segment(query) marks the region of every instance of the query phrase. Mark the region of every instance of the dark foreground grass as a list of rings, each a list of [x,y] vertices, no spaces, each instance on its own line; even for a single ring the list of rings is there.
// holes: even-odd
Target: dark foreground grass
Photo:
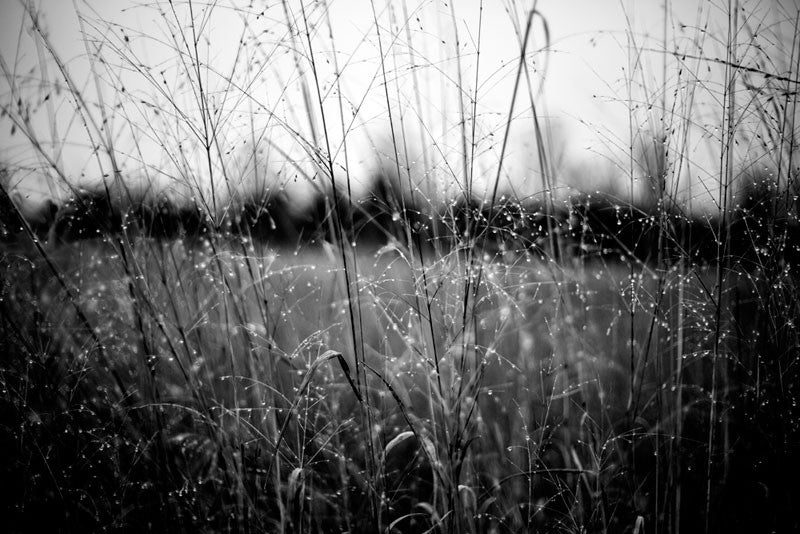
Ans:
[[[717,328],[712,297],[714,266],[655,270],[649,265],[583,260],[568,266],[542,261],[530,250],[472,260],[482,280],[469,289],[470,310],[464,325],[465,251],[453,251],[422,267],[398,246],[356,252],[359,268],[357,306],[351,307],[342,286],[343,270],[332,249],[276,250],[247,240],[214,238],[197,246],[143,238],[123,251],[111,240],[79,241],[46,252],[60,280],[31,248],[7,247],[2,255],[2,441],[5,518],[12,531],[50,530],[367,532],[686,531],[711,530],[793,530],[799,525],[793,506],[800,497],[792,473],[798,472],[798,354],[796,277],[790,272],[729,272]],[[350,316],[356,308],[357,347],[353,348]]]

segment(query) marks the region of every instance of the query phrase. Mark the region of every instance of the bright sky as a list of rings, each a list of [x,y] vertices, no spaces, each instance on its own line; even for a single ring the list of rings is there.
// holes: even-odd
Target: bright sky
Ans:
[[[16,170],[12,187],[33,206],[48,196],[62,195],[64,178],[74,185],[97,184],[104,174],[113,183],[113,164],[100,146],[114,145],[116,165],[128,185],[146,183],[175,194],[220,204],[256,182],[298,193],[326,166],[329,149],[338,180],[351,179],[357,189],[379,169],[413,179],[422,194],[456,195],[465,175],[473,177],[476,191],[490,189],[495,179],[517,71],[520,44],[531,2],[484,0],[481,19],[478,0],[389,2],[374,0],[380,41],[368,0],[332,0],[326,13],[321,2],[306,2],[305,17],[299,1],[277,2],[230,0],[215,3],[183,1],[172,12],[169,2],[40,0],[34,3],[53,50],[36,38],[22,2],[4,0],[0,6],[0,52],[6,72],[0,77],[0,102],[7,110],[0,122],[0,159]],[[556,187],[611,187],[625,194],[630,174],[628,145],[641,144],[647,130],[664,127],[672,132],[667,146],[688,156],[670,171],[679,191],[706,206],[717,195],[723,64],[691,57],[724,58],[728,19],[726,2],[695,0],[648,1],[620,0],[540,0],[527,50],[528,78],[522,77],[502,169],[502,188],[533,195],[544,188],[530,103],[535,105]],[[797,6],[795,1],[742,2],[737,40],[737,61],[781,75],[788,73]],[[194,29],[201,62],[200,79],[213,119],[204,123],[198,97],[200,85],[191,62]],[[474,168],[464,170],[463,133],[470,141],[478,61]],[[89,111],[78,114],[53,54],[57,54]],[[741,163],[751,161],[756,145],[737,148]],[[304,20],[308,20],[317,77],[313,76]],[[315,80],[323,93],[325,125],[319,110]],[[758,125],[757,105],[741,116],[743,127],[751,114]],[[645,183],[646,170],[633,169],[636,184]],[[297,33],[287,33],[287,15]],[[208,159],[204,140],[213,138]]]

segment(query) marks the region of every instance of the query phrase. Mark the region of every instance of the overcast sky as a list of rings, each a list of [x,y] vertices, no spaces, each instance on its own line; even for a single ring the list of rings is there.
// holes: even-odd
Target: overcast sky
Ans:
[[[382,34],[379,42],[368,0],[334,0],[326,13],[319,3],[307,2],[305,19],[298,0],[289,0],[289,17],[301,32],[293,38],[286,32],[286,15],[280,2],[224,1],[211,10],[203,3],[192,4],[202,63],[213,67],[202,75],[211,104],[219,107],[214,163],[205,159],[196,93],[176,50],[186,43],[170,40],[179,28],[190,37],[188,2],[180,3],[174,13],[167,2],[42,0],[35,3],[53,47],[88,103],[97,125],[107,118],[110,126],[89,136],[63,86],[62,76],[43,45],[37,45],[22,2],[3,0],[0,9],[0,53],[15,85],[0,79],[0,99],[14,111],[18,97],[31,105],[30,127],[49,158],[37,157],[29,139],[5,116],[0,123],[0,159],[20,169],[13,185],[34,203],[47,195],[58,194],[58,177],[43,169],[54,162],[74,185],[96,183],[102,174],[112,175],[109,159],[90,150],[107,131],[118,152],[117,165],[128,179],[157,183],[189,195],[210,190],[209,175],[242,184],[256,178],[288,182],[289,191],[301,190],[315,173],[311,144],[332,153],[336,175],[362,183],[379,168],[393,167],[396,155],[405,171],[422,178],[432,168],[443,185],[449,177],[463,177],[460,110],[471,116],[470,98],[476,94],[475,69],[478,64],[477,152],[473,174],[477,188],[493,184],[514,87],[521,35],[531,3],[485,0],[479,26],[479,0],[457,0],[454,19],[448,3],[411,0],[406,4],[374,2]],[[624,191],[631,135],[666,124],[677,131],[673,139],[693,163],[679,170],[687,175],[679,188],[706,204],[715,196],[722,86],[724,65],[691,57],[724,58],[728,18],[726,2],[691,0],[658,1],[544,0],[538,2],[527,55],[532,91],[523,79],[502,172],[504,186],[529,194],[542,190],[540,159],[536,158],[531,102],[535,103],[541,127],[551,138],[546,150],[558,184],[592,188],[604,183]],[[740,48],[739,61],[779,74],[786,74],[798,3],[791,1],[743,2],[736,39],[754,44]],[[308,20],[327,122],[308,119],[302,88],[314,88],[303,20]],[[390,124],[403,120],[408,156],[394,153]],[[682,138],[675,116],[692,119],[691,135]],[[100,51],[105,63],[89,62],[87,52]],[[323,125],[328,127],[329,146],[321,141]],[[693,91],[692,110],[683,107]],[[379,58],[383,49],[386,85]],[[455,27],[458,31],[459,54],[455,53]],[[481,55],[475,55],[480,27]],[[298,78],[297,61],[307,76]],[[747,161],[749,148],[738,154]],[[347,138],[348,155],[340,139]]]

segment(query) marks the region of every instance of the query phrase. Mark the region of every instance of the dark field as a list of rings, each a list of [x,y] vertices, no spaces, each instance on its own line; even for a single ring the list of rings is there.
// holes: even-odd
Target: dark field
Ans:
[[[239,531],[563,531],[760,530],[791,531],[799,526],[793,507],[800,496],[790,474],[799,471],[797,281],[795,269],[763,261],[761,270],[747,270],[741,262],[725,266],[722,291],[715,288],[718,264],[627,260],[624,253],[570,255],[549,262],[541,248],[490,245],[421,248],[424,260],[397,241],[345,249],[346,271],[335,245],[305,243],[292,249],[239,235],[212,233],[190,239],[111,236],[43,246],[39,254],[25,234],[4,246],[2,258],[2,421],[6,516],[12,530]]]

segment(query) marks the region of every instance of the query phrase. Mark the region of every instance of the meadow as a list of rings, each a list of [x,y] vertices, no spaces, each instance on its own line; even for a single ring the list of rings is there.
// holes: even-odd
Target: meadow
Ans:
[[[111,166],[108,178],[90,188],[72,185],[47,144],[38,141],[12,67],[1,64],[9,91],[2,111],[39,154],[66,195],[34,211],[14,190],[15,166],[5,162],[0,191],[0,499],[9,532],[629,532],[792,532],[800,529],[800,485],[800,302],[797,144],[798,42],[793,38],[781,71],[759,54],[751,24],[736,1],[728,15],[729,33],[719,37],[728,58],[678,62],[676,69],[724,66],[722,87],[675,80],[674,102],[645,88],[633,98],[639,47],[629,43],[634,70],[629,75],[631,134],[620,171],[621,191],[582,191],[560,182],[526,62],[535,7],[522,10],[511,105],[493,139],[496,167],[479,187],[476,133],[478,90],[468,89],[469,70],[458,56],[450,81],[461,96],[447,139],[412,157],[397,110],[389,104],[397,58],[381,49],[374,82],[385,98],[393,165],[378,166],[367,183],[350,181],[344,116],[334,121],[341,132],[324,132],[326,113],[341,113],[342,102],[320,84],[309,27],[324,28],[324,10],[297,11],[294,59],[311,65],[296,82],[312,136],[287,119],[275,119],[293,145],[270,144],[310,185],[311,193],[297,200],[295,185],[267,186],[268,167],[258,171],[258,156],[244,160],[224,143],[235,137],[233,113],[206,91],[211,69],[197,49],[207,13],[179,20],[172,2],[174,53],[184,59],[191,111],[171,91],[160,92],[163,115],[193,134],[161,142],[180,179],[203,174],[210,182],[179,181],[174,197],[126,180],[115,162],[124,153],[103,125],[113,120],[135,131],[143,125],[76,82],[29,9],[30,24],[86,132]],[[718,161],[712,208],[697,209],[680,178],[689,158],[693,90],[719,97],[720,127],[710,136]],[[500,183],[518,91],[537,146],[535,192],[520,195]],[[766,149],[755,163],[735,159],[741,140]],[[108,35],[101,44],[130,59],[135,54]],[[96,63],[89,80],[119,81]],[[40,78],[33,93],[46,106]],[[245,20],[259,10],[238,8]],[[410,95],[425,85],[413,78]],[[240,90],[230,74],[228,92]],[[797,34],[797,13],[787,21]]]

